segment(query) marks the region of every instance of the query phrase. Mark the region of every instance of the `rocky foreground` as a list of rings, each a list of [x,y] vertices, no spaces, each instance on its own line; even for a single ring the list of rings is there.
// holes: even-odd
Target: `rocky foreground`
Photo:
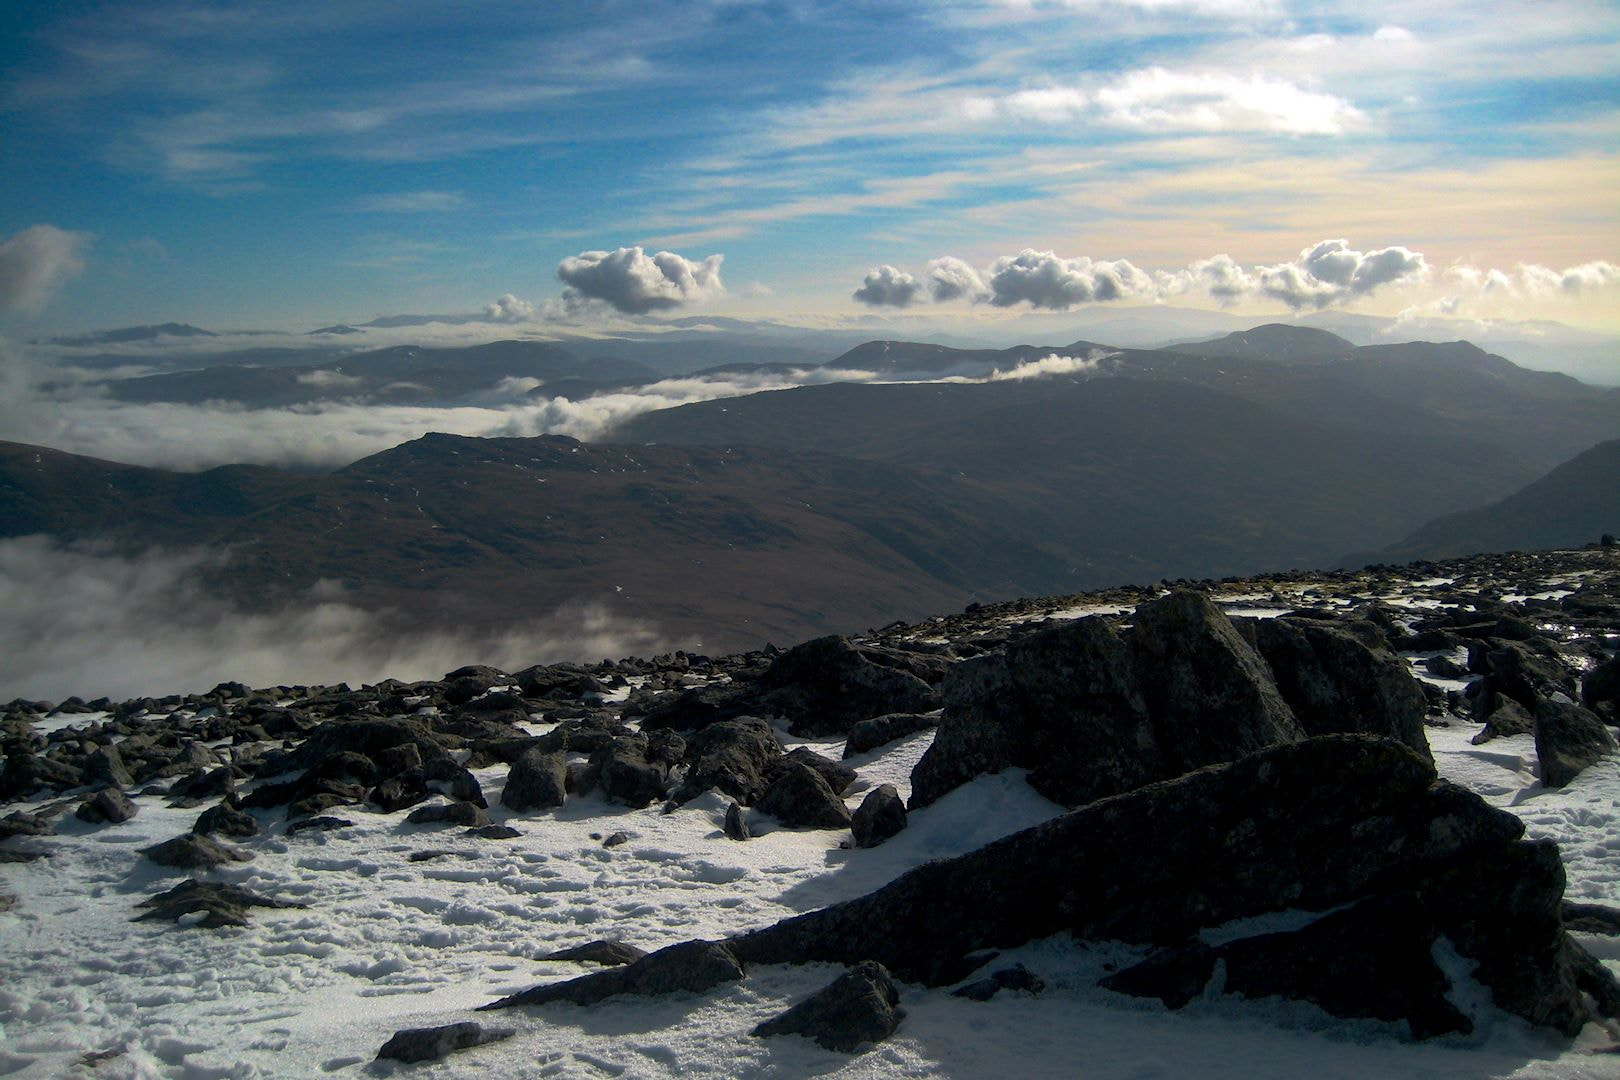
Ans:
[[[319,912],[318,889],[277,895],[242,867],[383,822],[410,843],[390,857],[419,864],[476,859],[464,846],[544,842],[516,825],[601,819],[600,859],[637,842],[628,811],[713,817],[710,845],[770,844],[786,830],[839,835],[852,866],[987,777],[1007,773],[1068,812],[952,857],[925,862],[861,894],[645,952],[629,942],[669,940],[671,927],[639,927],[629,909],[604,936],[538,957],[553,967],[592,966],[484,1002],[508,1017],[669,993],[694,1010],[724,987],[783,965],[843,965],[845,974],[751,1028],[754,1036],[805,1035],[834,1053],[867,1051],[903,1028],[907,988],[950,987],[963,999],[1028,998],[1046,991],[1044,973],[997,957],[1047,939],[1129,946],[1094,985],[1175,1010],[1226,995],[1306,1001],[1329,1015],[1389,1024],[1389,1038],[1458,1037],[1480,1024],[1479,990],[1500,1010],[1566,1040],[1620,1016],[1615,970],[1581,943],[1620,935],[1620,909],[1566,899],[1565,860],[1552,842],[1527,838],[1520,818],[1436,774],[1435,733],[1468,732],[1474,745],[1533,740],[1538,791],[1582,784],[1584,771],[1613,754],[1620,715],[1620,556],[1598,548],[1341,573],[1198,582],[984,607],[918,624],[716,659],[685,654],[508,672],[468,666],[438,681],[351,687],[216,687],[211,693],[129,701],[13,702],[4,707],[0,798],[21,807],[0,820],[0,862],[73,859],[52,836],[114,837],[139,816],[197,811],[189,829],[126,855],[115,888],[169,886],[129,901],[127,916],[187,934],[240,932],[261,919],[308,919]],[[503,1041],[521,1031],[468,1019],[400,1031],[380,1049],[382,1059],[423,1061]],[[870,782],[859,770],[901,744],[919,747],[906,784]],[[0,919],[28,916],[33,897],[0,869]],[[704,902],[724,902],[728,883],[715,873]]]

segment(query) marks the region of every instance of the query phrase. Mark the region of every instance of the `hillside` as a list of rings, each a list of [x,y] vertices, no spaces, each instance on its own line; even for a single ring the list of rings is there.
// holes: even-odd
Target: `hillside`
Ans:
[[[1620,535],[1620,438],[1596,445],[1504,499],[1482,507],[1439,517],[1379,554],[1388,561],[1447,558],[1491,551],[1535,550],[1577,546],[1595,541],[1605,534]]]

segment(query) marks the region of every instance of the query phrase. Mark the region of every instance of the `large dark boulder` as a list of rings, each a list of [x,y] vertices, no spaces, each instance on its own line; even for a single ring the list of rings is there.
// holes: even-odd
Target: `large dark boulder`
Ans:
[[[80,769],[48,757],[27,752],[9,754],[0,770],[0,800],[15,800],[43,788],[59,790],[80,786],[86,781]]]
[[[1442,935],[1476,967],[1475,975],[1504,1009],[1568,1033],[1578,1030],[1588,1015],[1576,982],[1581,960],[1558,919],[1564,879],[1555,847],[1522,841],[1523,824],[1465,790],[1436,779],[1432,764],[1398,742],[1366,736],[1338,735],[1273,746],[1238,760],[1102,800],[954,859],[925,864],[870,895],[735,936],[728,943],[742,963],[881,962],[901,977],[936,984],[961,978],[970,955],[1064,932],[1083,938],[1172,946],[1183,944],[1203,929],[1282,909],[1322,913],[1364,901],[1417,897],[1435,934],[1420,934],[1410,943],[1427,955]]]
[[[1581,685],[1581,702],[1589,709],[1595,712],[1606,709],[1611,717],[1615,715],[1616,708],[1620,705],[1620,656],[1613,656],[1594,667],[1583,677]]]
[[[200,882],[196,879],[189,879],[174,888],[140,902],[135,906],[150,909],[135,920],[177,921],[185,916],[203,912],[203,917],[194,924],[207,928],[247,925],[249,908],[293,909],[304,908],[304,904],[265,897],[235,885]]]
[[[590,1005],[614,995],[659,996],[679,991],[698,993],[725,982],[740,980],[745,975],[741,964],[727,944],[705,941],[690,941],[671,946],[646,955],[627,965],[583,976],[566,982],[540,985],[480,1007],[481,1011],[565,1001],[580,1005]]]
[[[537,748],[532,748],[524,753],[511,767],[501,797],[501,805],[518,812],[563,806],[566,798],[565,784],[566,772],[565,757],[560,753],[546,753]]]
[[[95,824],[109,823],[116,824],[131,820],[137,813],[139,808],[121,791],[116,786],[103,789],[77,807],[75,815],[78,819]]]
[[[851,829],[856,848],[874,848],[905,829],[907,822],[906,808],[895,787],[890,784],[883,784],[871,790],[851,817]]]
[[[1159,748],[1130,651],[1104,620],[1093,616],[1044,630],[1009,644],[1004,652],[959,663],[942,684],[945,704],[935,739],[912,773],[911,808],[924,807],[973,777],[1011,767],[1031,768],[1030,784],[1053,800],[1073,806],[1130,789],[1169,774],[1169,765]]]
[[[865,961],[804,1001],[798,1003],[780,1015],[755,1027],[751,1033],[755,1037],[802,1035],[811,1038],[825,1049],[851,1054],[861,1046],[882,1041],[894,1032],[905,1015],[899,1004],[899,994],[889,973],[881,964]]]
[[[821,776],[836,795],[842,796],[859,777],[855,769],[801,746],[794,749],[772,764],[767,777],[772,783],[788,765],[796,763],[808,766]]]
[[[253,854],[235,846],[222,844],[205,835],[186,834],[141,850],[148,859],[161,865],[185,869],[209,869],[232,862],[253,860]]]
[[[773,768],[784,755],[780,741],[770,723],[758,717],[742,717],[712,724],[693,734],[686,744],[687,773],[675,795],[676,801],[685,802],[712,788],[746,804],[754,803],[767,787]]]
[[[882,652],[859,649],[845,637],[829,636],[803,643],[779,655],[758,681],[768,714],[785,716],[793,733],[802,736],[844,734],[857,722],[890,713],[931,711],[941,703],[938,692],[910,669]]]
[[[1231,620],[1202,593],[1182,589],[1136,607],[1131,643],[1136,668],[1160,749],[1174,774],[1232,760],[1274,744],[1302,739],[1306,733],[1277,689],[1267,664],[1231,624]]]
[[[1534,736],[1542,784],[1549,788],[1563,787],[1571,782],[1590,765],[1617,750],[1615,738],[1597,715],[1577,705],[1542,699],[1537,704],[1534,720]]]
[[[801,762],[793,762],[786,765],[779,776],[766,790],[756,804],[756,808],[775,817],[787,827],[843,829],[851,826],[851,816],[849,810],[827,782],[816,770]]]
[[[1423,721],[1427,710],[1423,691],[1403,660],[1383,647],[1371,646],[1350,630],[1313,619],[1279,618],[1241,621],[1237,626],[1268,664],[1283,699],[1308,735],[1359,733],[1395,738],[1425,757],[1431,756]]]
[[[647,738],[639,735],[617,736],[591,755],[585,789],[600,789],[606,798],[634,808],[644,807],[665,797],[668,785],[668,766],[662,762],[647,760]]]

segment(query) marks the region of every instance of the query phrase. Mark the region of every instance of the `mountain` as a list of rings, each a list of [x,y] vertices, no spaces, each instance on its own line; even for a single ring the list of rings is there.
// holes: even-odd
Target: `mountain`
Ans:
[[[1350,342],[1325,330],[1272,323],[1205,341],[1166,346],[1164,350],[1203,356],[1224,356],[1263,360],[1287,364],[1342,358],[1353,353],[1356,347]]]
[[[467,348],[429,348],[401,346],[328,358],[315,363],[254,366],[227,364],[112,381],[107,385],[111,396],[121,401],[197,403],[205,401],[235,401],[258,409],[338,400],[377,404],[423,404],[452,402],[491,388],[504,379],[568,380],[571,388],[634,385],[658,379],[657,371],[625,358],[582,361],[558,345],[531,341],[501,341]]]
[[[50,344],[77,347],[154,341],[165,337],[190,338],[219,336],[213,332],[189,324],[165,323],[161,324],[120,328],[52,338]]]
[[[664,633],[713,649],[860,628],[876,617],[908,617],[1026,591],[1023,581],[1060,571],[1040,548],[994,525],[988,507],[953,503],[948,487],[900,469],[823,455],[703,448],[592,446],[561,437],[484,440],[432,434],[329,474],[310,475],[237,465],[191,475],[135,467],[0,442],[0,536],[46,533],[63,540],[97,538],[131,553],[153,546],[229,549],[232,561],[211,575],[209,586],[254,607],[296,598],[321,580],[341,580],[352,603],[408,613],[417,625],[489,628],[515,624],[571,604],[598,603],[615,614],[655,622]]]
[[[1620,438],[1596,445],[1504,499],[1480,508],[1450,514],[1430,522],[1378,554],[1379,560],[1391,562],[1449,558],[1484,552],[1576,547],[1598,540],[1603,534],[1620,534]]]

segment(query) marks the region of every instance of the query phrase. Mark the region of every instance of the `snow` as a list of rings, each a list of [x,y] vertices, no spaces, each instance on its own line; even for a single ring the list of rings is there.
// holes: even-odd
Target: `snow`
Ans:
[[[257,858],[210,875],[307,909],[253,911],[249,927],[214,930],[132,920],[136,903],[185,877],[138,857],[138,849],[189,830],[198,813],[139,796],[140,815],[124,825],[92,826],[62,814],[57,836],[10,844],[48,849],[51,859],[0,868],[0,887],[21,899],[0,921],[0,1075],[19,1077],[228,1078],[388,1075],[370,1060],[395,1029],[471,1020],[518,1029],[515,1038],[399,1072],[422,1077],[1059,1077],[1134,1078],[1543,1077],[1561,1080],[1620,1076],[1609,1034],[1593,1025],[1571,1044],[1491,1009],[1459,956],[1442,957],[1458,977],[1457,1001],[1480,1020],[1475,1034],[1414,1044],[1400,1026],[1334,1019],[1306,1004],[1210,995],[1179,1012],[1096,988],[1096,979],[1141,955],[1141,949],[1058,936],[1006,952],[997,965],[1021,961],[1048,984],[1040,997],[1008,992],[985,1004],[951,997],[948,990],[901,985],[907,1019],[893,1039],[857,1057],[828,1052],[801,1038],[751,1039],[750,1028],[833,979],[832,966],[754,967],[746,980],[699,995],[474,1014],[469,1010],[510,992],[591,970],[588,965],[533,960],[543,953],[609,936],[649,949],[692,938],[716,938],[869,892],[922,862],[967,851],[1062,812],[1030,789],[1018,770],[981,778],[911,815],[909,828],[876,850],[841,849],[847,833],[790,830],[751,813],[756,840],[735,844],[720,829],[728,801],[709,794],[670,815],[579,798],[557,811],[513,815],[497,805],[506,767],[479,770],[493,819],[524,831],[521,839],[493,842],[356,808],[335,809],[353,828],[287,836],[280,812],[254,811],[266,835],[242,842]],[[1440,773],[1523,818],[1531,835],[1560,842],[1573,899],[1620,904],[1620,760],[1601,761],[1560,792],[1540,788],[1528,735],[1471,745],[1478,725],[1456,721],[1429,733]],[[885,781],[908,795],[910,771],[933,738],[925,732],[850,760],[860,776],[848,804]],[[1309,913],[1288,912],[1208,930],[1218,942],[1308,921]],[[1620,971],[1620,945],[1585,935],[1580,941]],[[839,740],[785,740],[840,758]],[[610,850],[600,840],[622,829],[631,840]],[[90,1069],[84,1054],[121,1051]]]

